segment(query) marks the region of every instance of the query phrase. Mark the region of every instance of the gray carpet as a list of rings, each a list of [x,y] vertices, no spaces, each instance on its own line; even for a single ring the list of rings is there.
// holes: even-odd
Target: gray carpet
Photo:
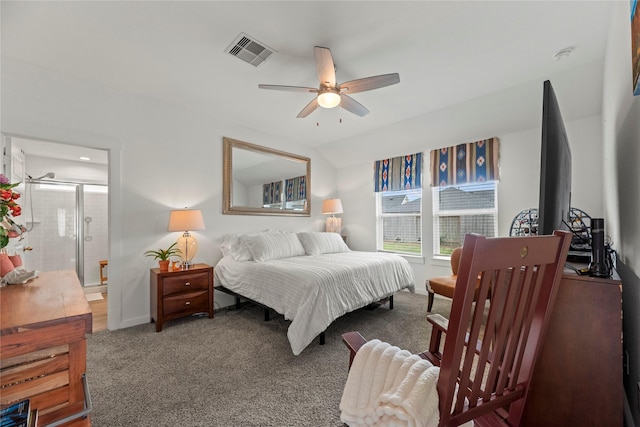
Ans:
[[[388,304],[372,310],[362,309],[344,316],[333,323],[326,332],[326,344],[319,347],[317,339],[298,356],[293,356],[286,334],[289,323],[274,313],[270,322],[264,322],[262,310],[254,306],[236,310],[222,310],[212,319],[194,317],[168,322],[162,332],[156,334],[154,323],[111,332],[106,331],[93,334],[88,340],[87,371],[94,407],[93,426],[340,426],[339,403],[347,376],[348,351],[339,339],[342,333],[358,329],[366,338],[378,338],[414,352],[427,349],[430,330],[426,321],[427,297],[401,292],[395,296],[394,310],[388,310]],[[448,316],[451,302],[436,298],[433,311]]]

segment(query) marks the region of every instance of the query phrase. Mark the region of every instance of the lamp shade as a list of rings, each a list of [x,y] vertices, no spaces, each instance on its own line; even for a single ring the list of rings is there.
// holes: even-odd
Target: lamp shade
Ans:
[[[201,210],[191,210],[185,209],[183,210],[175,210],[171,211],[169,220],[168,231],[185,231],[204,230],[205,228]]]
[[[325,214],[330,214],[343,213],[343,210],[341,200],[336,198],[337,199],[327,199],[323,201],[322,209],[322,213]]]

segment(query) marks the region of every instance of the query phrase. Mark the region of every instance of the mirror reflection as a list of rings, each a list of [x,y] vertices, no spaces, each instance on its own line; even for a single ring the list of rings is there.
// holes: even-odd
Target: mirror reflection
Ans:
[[[308,200],[310,185],[310,162],[309,158],[224,137],[223,141],[224,145],[224,214],[277,215],[297,215],[310,216],[310,204]]]

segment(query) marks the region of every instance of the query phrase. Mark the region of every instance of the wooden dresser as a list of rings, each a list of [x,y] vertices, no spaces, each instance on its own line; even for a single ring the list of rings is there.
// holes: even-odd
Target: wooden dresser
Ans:
[[[565,272],[561,282],[544,345],[532,381],[532,388],[524,408],[522,426],[566,426],[597,427],[604,426],[621,427],[623,423],[622,298],[621,282],[616,274],[613,279],[580,276],[572,272]]]
[[[38,409],[38,425],[46,425],[83,411],[85,399],[83,376],[86,371],[86,335],[92,332],[92,312],[75,272],[71,270],[40,273],[39,277],[23,285],[11,285],[0,288],[0,387],[0,404],[4,405],[29,397],[33,409]],[[90,426],[90,419],[85,417],[63,424],[67,426]]]
[[[214,314],[213,267],[206,264],[196,264],[188,270],[162,271],[157,267],[150,270],[150,302],[151,318],[156,324],[156,332],[162,331],[164,322],[202,312],[207,313],[209,318],[213,318]]]

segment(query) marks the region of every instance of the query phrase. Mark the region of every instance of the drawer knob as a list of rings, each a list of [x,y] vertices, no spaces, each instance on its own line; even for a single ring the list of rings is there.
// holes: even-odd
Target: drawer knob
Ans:
[[[185,302],[185,305],[190,305],[191,303],[192,302],[189,301]]]
[[[192,284],[190,282],[186,282],[185,285],[185,286],[189,286]]]

